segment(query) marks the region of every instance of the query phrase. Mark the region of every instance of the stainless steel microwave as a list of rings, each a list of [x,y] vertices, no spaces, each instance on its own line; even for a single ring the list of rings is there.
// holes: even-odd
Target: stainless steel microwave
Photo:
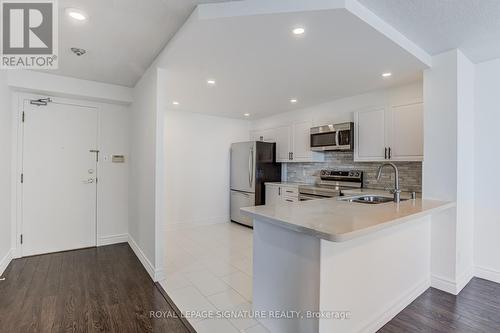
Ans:
[[[310,140],[311,150],[316,151],[353,151],[354,147],[354,123],[349,122],[347,123],[335,124],[316,127],[311,128],[310,133]]]

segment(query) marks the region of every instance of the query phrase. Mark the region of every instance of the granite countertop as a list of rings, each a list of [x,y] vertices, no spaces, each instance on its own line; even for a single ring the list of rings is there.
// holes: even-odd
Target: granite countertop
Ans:
[[[278,205],[267,205],[242,208],[242,212],[272,224],[330,241],[341,242],[367,235],[386,228],[403,223],[456,206],[454,202],[447,202],[419,199],[403,201],[398,204],[391,202],[379,204],[370,204],[341,201],[336,198],[313,200],[296,203],[286,203]],[[375,194],[372,189],[368,192]],[[388,192],[380,191],[386,194]]]

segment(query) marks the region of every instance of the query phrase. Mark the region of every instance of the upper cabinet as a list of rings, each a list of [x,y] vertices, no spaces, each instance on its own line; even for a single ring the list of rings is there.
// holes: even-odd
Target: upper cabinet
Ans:
[[[310,151],[310,129],[312,126],[312,121],[299,121],[294,123],[263,130],[259,130],[251,131],[251,139],[254,140],[276,143],[276,162],[320,162],[324,161],[324,154],[322,153]]]
[[[291,125],[291,132],[292,150],[291,148],[292,156],[292,160],[296,162],[304,162],[315,161],[318,157],[322,159],[324,154],[311,151],[310,142],[310,130],[312,126],[312,121],[303,121],[301,122],[296,122]]]
[[[360,161],[364,161],[383,160],[385,157],[385,151],[387,146],[386,133],[386,111],[383,109],[375,109],[367,111],[362,111],[356,112],[354,116],[355,126],[355,160]]]
[[[422,102],[417,104],[414,104],[392,107],[391,118],[391,159],[403,161],[423,161],[423,106]]]
[[[355,126],[355,142],[354,161],[384,161],[388,160],[397,161],[423,161],[423,103],[414,103],[412,104],[394,106],[387,108],[376,108],[369,110],[358,111],[354,113]]]

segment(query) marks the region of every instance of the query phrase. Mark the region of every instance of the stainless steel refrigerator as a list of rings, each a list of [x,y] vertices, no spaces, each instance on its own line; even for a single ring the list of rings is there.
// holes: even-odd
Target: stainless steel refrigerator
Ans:
[[[233,143],[231,149],[230,184],[230,217],[232,221],[249,226],[253,226],[252,219],[240,213],[240,208],[265,204],[265,193],[264,182],[277,182],[281,181],[281,163],[276,163],[276,144],[257,141]]]

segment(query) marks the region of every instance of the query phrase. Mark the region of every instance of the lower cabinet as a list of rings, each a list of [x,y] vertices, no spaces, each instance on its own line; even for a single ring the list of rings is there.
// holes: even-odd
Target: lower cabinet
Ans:
[[[281,200],[280,196],[281,190],[280,191],[280,186],[277,185],[265,184],[265,204],[268,205],[275,205]]]
[[[270,183],[266,183],[265,185],[266,201],[266,205],[274,205],[286,203],[294,203],[299,201],[298,185],[290,184]]]

